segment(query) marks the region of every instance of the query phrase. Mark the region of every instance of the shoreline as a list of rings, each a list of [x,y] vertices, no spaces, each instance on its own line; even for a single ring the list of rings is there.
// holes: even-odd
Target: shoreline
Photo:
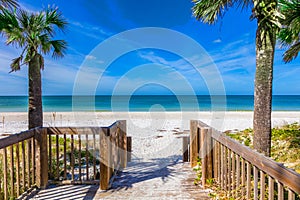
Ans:
[[[157,127],[158,130],[162,129],[168,124],[173,124],[173,126],[181,129],[188,130],[189,128],[189,121],[197,119],[221,131],[232,130],[240,130],[252,127],[253,111],[229,111],[223,112],[219,111],[213,112],[209,111],[191,112],[181,112],[176,111],[172,112],[44,112],[44,127],[55,126],[108,126],[117,120],[127,120],[128,131],[136,127],[143,129]],[[3,133],[11,134],[26,130],[28,122],[27,117],[27,112],[0,112],[0,134]],[[300,111],[272,111],[272,123],[273,127],[295,122],[300,123]]]

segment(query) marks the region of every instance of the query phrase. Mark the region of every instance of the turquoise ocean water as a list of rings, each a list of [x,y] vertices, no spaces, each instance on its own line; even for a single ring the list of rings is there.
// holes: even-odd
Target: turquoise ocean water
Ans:
[[[87,96],[82,96],[73,98],[72,96],[44,96],[43,101],[44,111],[48,112],[73,111],[154,111],[215,111],[219,110],[234,111],[253,111],[253,101],[254,99],[252,95],[238,95],[216,96],[203,95],[195,96],[183,96],[161,95],[135,95],[133,96],[97,96],[93,97]],[[26,112],[28,101],[26,96],[0,96],[0,112]],[[277,95],[273,97],[273,111],[300,111],[300,95]]]

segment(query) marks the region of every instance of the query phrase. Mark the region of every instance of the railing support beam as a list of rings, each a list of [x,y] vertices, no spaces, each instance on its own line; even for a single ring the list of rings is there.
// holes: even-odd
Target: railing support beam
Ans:
[[[213,157],[212,138],[212,132],[211,128],[206,127],[202,127],[200,130],[200,139],[201,149],[202,169],[202,186],[205,187],[206,183],[207,180],[212,178],[213,176]]]
[[[196,120],[191,120],[190,123],[190,159],[191,167],[195,167],[197,164],[197,160],[199,156],[199,146],[198,129],[198,121]]]
[[[38,128],[35,130],[35,134],[36,154],[36,183],[37,187],[44,189],[47,186],[48,182],[48,156],[47,133],[47,129],[45,128]]]

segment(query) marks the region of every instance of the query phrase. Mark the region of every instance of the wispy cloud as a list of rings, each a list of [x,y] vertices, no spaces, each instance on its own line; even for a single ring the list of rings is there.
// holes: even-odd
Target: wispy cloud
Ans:
[[[213,43],[221,43],[222,41],[220,38],[215,40],[214,39]]]

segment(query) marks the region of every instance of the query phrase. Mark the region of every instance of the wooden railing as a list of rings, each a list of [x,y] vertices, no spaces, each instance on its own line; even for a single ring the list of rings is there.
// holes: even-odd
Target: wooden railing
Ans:
[[[127,149],[131,150],[131,146],[128,147],[126,132],[126,121],[118,121],[108,127],[62,127],[38,128],[16,134],[0,139],[0,199],[8,199],[18,197],[23,193],[35,187],[44,188],[51,182],[63,184],[100,184],[100,188],[106,191],[110,186],[112,176],[127,165],[127,156],[131,156]],[[132,142],[129,136],[128,141]]]
[[[48,128],[48,133],[49,159],[49,167],[50,179],[63,184],[97,184],[101,179],[101,189],[107,189],[109,185],[109,181],[114,172],[126,167],[127,159],[127,148],[126,125],[126,121],[118,121],[108,127],[56,127]]]
[[[280,200],[285,199],[292,200],[299,197],[300,191],[300,175],[292,170],[286,168],[281,164],[276,162],[228,137],[224,134],[212,128],[200,121],[192,120],[190,124],[191,125],[190,140],[190,146],[189,150],[191,166],[193,167],[197,165],[197,159],[201,157],[202,173],[202,185],[205,186],[208,180],[214,180],[220,186],[221,190],[226,191],[227,197],[238,199],[271,199],[278,199]]]
[[[36,186],[41,186],[41,176],[39,176],[42,170],[40,164],[35,161],[39,160],[43,160],[41,157],[41,148],[40,137],[37,136],[44,130],[38,128],[12,135],[1,139],[0,140],[0,199],[11,199],[19,196],[26,191],[30,190]]]

